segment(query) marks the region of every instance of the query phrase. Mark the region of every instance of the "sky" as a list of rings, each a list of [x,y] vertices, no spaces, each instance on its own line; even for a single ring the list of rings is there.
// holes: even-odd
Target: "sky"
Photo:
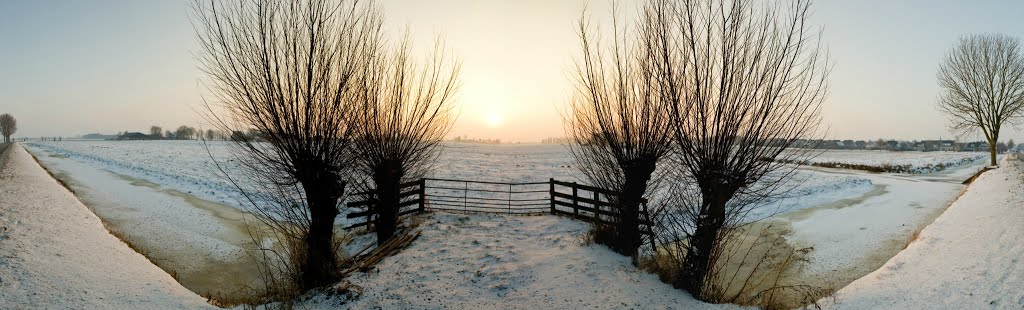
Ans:
[[[200,110],[205,90],[194,54],[199,52],[189,16],[188,1],[120,1],[110,0],[72,1],[4,0],[0,2],[0,113],[10,113],[18,118],[20,137],[72,136],[95,132],[146,131],[152,124],[171,129],[183,124],[202,128]],[[408,25],[418,49],[426,53],[435,38],[442,36],[447,49],[462,62],[458,118],[450,135],[529,142],[565,135],[561,118],[572,91],[570,75],[574,57],[580,53],[574,24],[584,11],[599,22],[609,17],[610,0],[381,0],[390,28],[396,36]],[[927,139],[952,138],[943,115],[934,107],[939,90],[935,75],[941,58],[961,35],[994,31],[1024,38],[1024,1],[939,1],[823,0],[815,3],[812,23],[820,29],[832,61],[831,92],[822,109],[828,136],[835,139]],[[1010,128],[1002,136],[1024,141],[1024,131]]]

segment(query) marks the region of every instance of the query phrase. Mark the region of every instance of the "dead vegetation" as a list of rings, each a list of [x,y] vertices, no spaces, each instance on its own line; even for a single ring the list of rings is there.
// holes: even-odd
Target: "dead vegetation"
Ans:
[[[830,288],[824,288],[802,282],[798,277],[802,269],[809,263],[807,256],[813,248],[795,248],[786,241],[785,236],[792,232],[784,223],[754,223],[740,228],[731,238],[721,260],[717,261],[714,270],[715,277],[711,281],[711,289],[717,298],[708,302],[717,303],[729,303],[746,306],[755,306],[765,309],[791,309],[811,305],[816,305],[817,301],[828,297],[834,290]],[[686,245],[684,241],[662,245],[657,252],[641,260],[640,268],[657,274],[665,283],[678,283],[679,269],[685,254]]]

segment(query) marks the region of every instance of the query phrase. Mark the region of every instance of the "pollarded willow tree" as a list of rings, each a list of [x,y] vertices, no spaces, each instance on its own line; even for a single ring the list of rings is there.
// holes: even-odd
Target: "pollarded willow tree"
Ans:
[[[356,87],[359,104],[357,138],[355,142],[356,157],[362,174],[368,177],[371,184],[365,185],[375,203],[372,207],[378,212],[374,223],[378,244],[382,244],[390,239],[396,231],[402,206],[402,184],[423,177],[439,154],[441,142],[453,124],[454,97],[458,88],[459,62],[447,57],[438,41],[430,58],[424,61],[414,59],[409,36],[390,45],[381,33],[375,39],[380,47],[370,57],[371,65],[362,68],[360,84]]]
[[[613,201],[617,215],[610,225],[596,224],[592,233],[596,242],[607,245],[618,253],[635,257],[642,242],[640,213],[644,197],[657,180],[657,166],[671,149],[670,96],[677,92],[665,80],[671,65],[671,54],[675,40],[665,29],[669,27],[670,13],[665,1],[653,1],[644,6],[634,28],[619,28],[618,14],[614,13],[613,36],[607,47],[596,41],[597,36],[588,32],[588,25],[585,19],[580,19],[577,29],[582,48],[582,55],[576,62],[575,73],[576,87],[569,115],[565,118],[566,130],[573,143],[570,148],[580,170],[591,184],[620,193]]]
[[[2,135],[5,143],[10,143],[10,138],[13,134],[17,132],[17,119],[10,114],[6,113],[1,115],[0,116],[0,135]]]
[[[749,0],[681,0],[670,2],[675,19],[671,35],[678,39],[680,51],[671,70],[677,75],[666,75],[666,81],[679,84],[673,87],[678,93],[670,96],[674,102],[671,112],[673,121],[675,150],[672,167],[675,178],[677,212],[668,218],[669,230],[685,233],[685,242],[674,243],[682,248],[675,256],[680,266],[676,284],[705,301],[722,302],[724,288],[717,285],[723,276],[721,260],[733,235],[760,202],[792,187],[785,181],[793,176],[797,163],[813,155],[811,150],[791,148],[798,139],[817,138],[821,105],[827,95],[829,66],[817,32],[811,31],[808,22],[811,6],[810,0],[786,1],[782,4],[756,2]]]
[[[997,145],[1000,133],[1004,126],[1018,123],[1024,119],[1024,56],[1020,51],[1020,39],[1002,34],[982,34],[962,37],[941,63],[938,74],[938,80],[942,91],[938,100],[939,109],[945,113],[951,122],[951,128],[960,134],[968,134],[981,130],[989,146],[991,165],[997,165]]]
[[[334,224],[355,164],[352,154],[357,118],[360,76],[373,62],[371,52],[377,49],[375,38],[383,25],[376,7],[351,1],[307,0],[275,1],[271,0],[231,1],[200,0],[195,3],[194,21],[202,50],[198,59],[209,80],[207,84],[216,100],[207,104],[209,120],[225,132],[254,132],[258,134],[232,136],[236,160],[248,174],[237,185],[248,198],[254,212],[287,248],[280,257],[287,262],[282,271],[301,292],[332,283],[341,276],[335,243]]]

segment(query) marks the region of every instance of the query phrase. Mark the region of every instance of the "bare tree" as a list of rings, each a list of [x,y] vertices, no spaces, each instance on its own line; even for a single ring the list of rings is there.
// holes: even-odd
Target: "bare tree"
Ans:
[[[188,126],[179,126],[175,131],[175,138],[177,139],[188,140],[193,139],[193,138],[196,134],[196,129]]]
[[[671,150],[671,131],[669,89],[664,81],[667,57],[673,52],[671,44],[675,43],[666,30],[670,20],[667,3],[663,1],[655,1],[645,6],[633,29],[619,27],[619,15],[614,11],[613,39],[609,47],[603,47],[588,30],[587,21],[581,18],[577,29],[583,52],[575,67],[576,87],[570,114],[565,119],[567,134],[574,143],[569,146],[583,175],[594,185],[620,193],[612,202],[617,206],[610,211],[617,213],[612,225],[596,224],[591,234],[596,242],[605,244],[619,253],[635,258],[642,243],[640,228],[640,216],[641,205],[652,181],[658,164]]]
[[[341,199],[345,196],[353,163],[352,145],[357,128],[353,128],[360,75],[372,61],[368,52],[377,49],[375,38],[382,25],[376,6],[319,0],[266,1],[210,1],[197,2],[194,18],[202,50],[200,61],[210,80],[208,84],[218,103],[207,103],[210,120],[225,132],[243,132],[253,128],[260,134],[259,139],[232,134],[236,155],[249,174],[247,181],[261,184],[263,195],[247,191],[247,186],[237,185],[248,197],[253,210],[288,248],[286,255],[296,285],[302,291],[329,284],[338,279],[340,262],[335,249],[334,225]]]
[[[16,118],[9,114],[5,113],[5,114],[0,115],[0,134],[2,134],[4,138],[4,143],[10,143],[10,138],[13,134],[17,132],[17,122]]]
[[[949,119],[951,128],[962,135],[981,130],[989,146],[991,165],[997,165],[996,155],[1000,132],[1004,125],[1017,124],[1024,118],[1024,56],[1020,51],[1020,39],[1002,34],[981,34],[962,37],[948,54],[940,65],[938,76],[939,85],[943,90],[938,99],[939,109],[945,113]]]
[[[159,139],[163,137],[163,130],[161,127],[157,126],[151,126],[150,131],[150,137],[154,139]]]
[[[378,45],[383,47],[372,54],[372,65],[365,67],[358,89],[360,102],[358,138],[356,142],[357,157],[363,174],[373,183],[367,186],[376,203],[373,207],[379,215],[374,219],[378,243],[382,244],[392,237],[398,225],[401,208],[401,184],[424,176],[427,170],[439,154],[441,142],[449,131],[453,121],[452,110],[458,85],[459,63],[448,58],[443,51],[440,42],[436,43],[432,54],[426,62],[421,63],[413,58],[409,35],[391,45],[386,43],[382,33],[378,33]]]
[[[205,140],[210,141],[214,140],[217,136],[217,131],[216,131],[212,129],[207,129],[204,136]]]
[[[672,1],[676,19],[672,30],[681,51],[672,54],[676,62],[664,79],[671,92],[665,95],[674,102],[671,112],[673,120],[675,151],[672,165],[674,176],[675,212],[666,212],[666,231],[683,234],[683,238],[671,244],[679,247],[677,284],[701,300],[723,303],[725,288],[717,284],[730,283],[720,261],[734,254],[726,251],[733,236],[760,202],[778,197],[792,187],[789,181],[797,166],[813,155],[812,150],[790,148],[800,139],[817,138],[821,104],[827,95],[829,66],[816,32],[809,31],[808,19],[811,8],[810,0],[789,1],[785,5],[756,3],[750,0]]]

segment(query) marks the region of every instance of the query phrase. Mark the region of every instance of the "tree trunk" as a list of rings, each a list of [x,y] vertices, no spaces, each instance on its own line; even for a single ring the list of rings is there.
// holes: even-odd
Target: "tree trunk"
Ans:
[[[378,201],[376,205],[377,215],[375,226],[378,245],[382,244],[390,239],[396,233],[400,210],[401,196],[401,187],[402,173],[400,168],[392,166],[381,169],[375,173],[374,180],[376,186],[375,193]]]
[[[689,240],[689,244],[681,273],[682,288],[690,293],[699,300],[708,301],[704,290],[715,263],[713,253],[718,242],[720,231],[724,227],[726,199],[722,199],[715,195],[704,195],[702,211],[696,222],[694,234]]]
[[[633,167],[627,168],[624,185],[619,200],[618,221],[616,225],[613,244],[609,246],[616,252],[627,256],[634,257],[638,254],[638,250],[642,242],[642,236],[640,230],[640,223],[639,213],[644,194],[647,188],[647,184],[653,172],[653,168],[644,167]]]
[[[990,155],[990,166],[995,166],[998,164],[997,161],[997,139],[993,139],[989,141],[988,140]]]
[[[338,266],[333,241],[334,222],[338,212],[337,206],[338,198],[334,191],[334,185],[325,185],[328,181],[312,183],[306,190],[307,200],[309,207],[311,219],[308,233],[306,237],[306,257],[301,269],[301,287],[303,291],[332,284],[338,277]]]

